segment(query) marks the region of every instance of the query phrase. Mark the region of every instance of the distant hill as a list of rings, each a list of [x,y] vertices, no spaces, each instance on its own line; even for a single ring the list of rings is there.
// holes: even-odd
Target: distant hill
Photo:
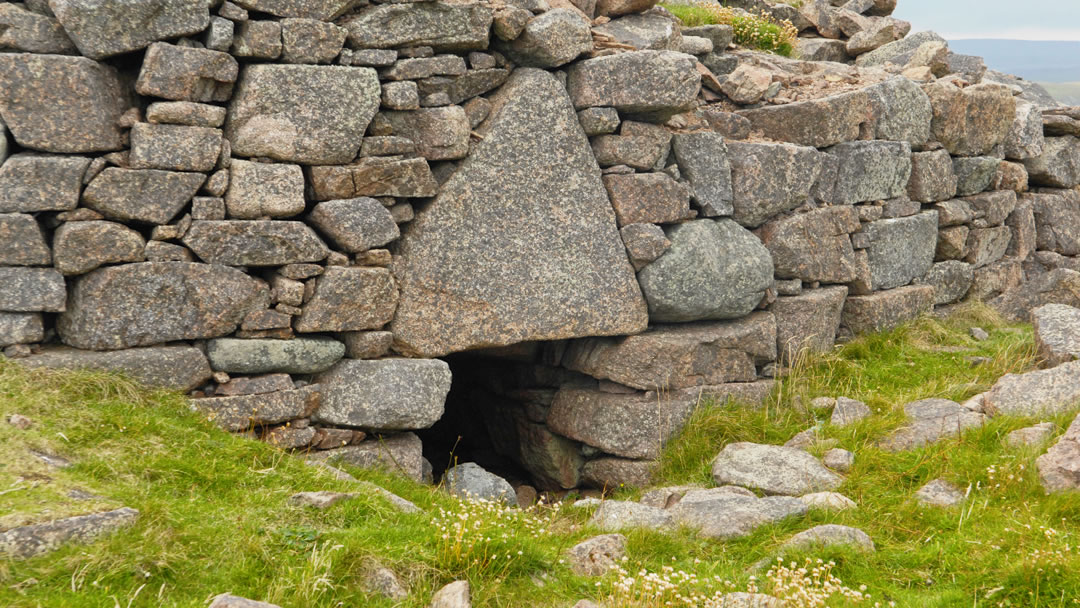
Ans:
[[[1041,41],[982,39],[969,39],[967,40],[950,40],[949,45],[952,50],[959,53],[975,55],[983,57],[990,68],[1022,77],[1028,80],[1045,83],[1080,83],[1080,41]]]

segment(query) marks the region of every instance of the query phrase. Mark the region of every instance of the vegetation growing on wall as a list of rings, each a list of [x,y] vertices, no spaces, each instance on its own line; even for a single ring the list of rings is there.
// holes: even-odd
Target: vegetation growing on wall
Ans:
[[[734,42],[748,48],[769,52],[788,57],[793,55],[799,31],[788,20],[780,21],[764,13],[750,14],[715,3],[702,0],[684,4],[664,3],[660,4],[681,20],[686,27],[715,24],[730,25],[734,32]]]

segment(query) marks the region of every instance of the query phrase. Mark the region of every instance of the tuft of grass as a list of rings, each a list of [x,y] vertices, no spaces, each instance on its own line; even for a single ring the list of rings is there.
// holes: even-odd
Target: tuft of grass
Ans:
[[[596,580],[575,576],[564,561],[566,548],[600,532],[587,524],[590,509],[543,507],[530,512],[510,511],[484,504],[463,504],[440,490],[374,471],[349,470],[418,504],[425,512],[404,515],[376,496],[364,495],[322,511],[288,506],[287,498],[296,491],[362,491],[350,482],[339,481],[267,445],[222,432],[191,412],[180,394],[145,390],[122,378],[100,374],[28,370],[0,358],[0,419],[17,412],[36,421],[29,431],[18,431],[0,421],[0,513],[6,526],[126,505],[141,511],[136,526],[93,543],[22,561],[0,561],[0,606],[15,608],[181,607],[204,606],[212,595],[229,592],[288,607],[361,606],[423,608],[439,586],[461,577],[470,581],[476,607],[569,606],[581,599],[610,600],[608,608],[654,607],[654,597],[624,586],[678,582],[678,589],[699,592],[698,608],[717,590],[776,592],[777,584],[759,564],[788,565],[780,580],[790,586],[794,570],[820,568],[852,591],[866,584],[870,599],[831,597],[826,606],[1064,607],[1080,602],[1080,493],[1045,496],[1033,463],[1048,445],[1012,448],[1001,442],[1007,433],[1041,420],[1000,417],[959,437],[896,455],[876,449],[877,441],[902,423],[901,406],[924,396],[963,400],[989,387],[999,375],[1033,368],[1033,340],[1029,326],[1007,324],[983,306],[971,305],[944,319],[925,318],[889,332],[862,337],[825,354],[804,357],[782,381],[768,406],[755,409],[728,404],[703,405],[683,432],[666,446],[655,484],[710,483],[709,464],[725,443],[738,440],[778,443],[813,425],[825,439],[856,453],[855,466],[838,490],[858,502],[858,510],[812,513],[760,528],[746,538],[721,543],[687,529],[626,531],[628,558],[622,569]],[[871,555],[837,547],[784,551],[779,547],[795,533],[827,522],[866,530],[878,547]],[[830,427],[827,413],[807,405],[817,396],[847,396],[868,402],[875,415],[849,428]],[[962,508],[921,508],[911,495],[935,477],[949,480],[970,493]],[[408,599],[398,603],[364,592],[364,575],[378,564],[394,570],[411,592]],[[51,469],[26,454],[39,449],[73,462],[69,468]],[[68,500],[65,493],[75,487],[102,497],[98,503]],[[966,332],[975,324],[990,332],[990,340],[975,342]],[[1062,433],[1072,418],[1067,414],[1051,420]],[[967,357],[984,357],[986,362],[973,367]]]
[[[790,21],[777,19],[765,13],[749,14],[705,0],[696,0],[685,4],[661,3],[662,6],[674,15],[687,27],[718,24],[732,26],[735,43],[748,48],[773,53],[790,58],[794,52],[798,37],[798,31]]]

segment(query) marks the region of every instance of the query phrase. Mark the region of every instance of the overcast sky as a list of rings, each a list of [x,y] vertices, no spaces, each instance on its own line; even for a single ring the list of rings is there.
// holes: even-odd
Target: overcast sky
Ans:
[[[913,31],[932,30],[949,39],[982,38],[998,38],[1032,40],[1063,40],[1080,41],[1080,0],[899,0],[894,16],[913,22]]]

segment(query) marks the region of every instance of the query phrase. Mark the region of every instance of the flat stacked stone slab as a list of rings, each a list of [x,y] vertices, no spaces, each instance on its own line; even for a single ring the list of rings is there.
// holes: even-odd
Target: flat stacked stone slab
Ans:
[[[189,391],[205,384],[211,377],[212,371],[203,352],[192,346],[161,346],[137,348],[106,352],[82,350],[61,346],[49,346],[36,354],[20,359],[20,364],[29,367],[76,370],[81,369],[100,370],[121,373],[146,385]]]
[[[312,418],[317,422],[380,431],[412,430],[427,428],[440,419],[443,413],[446,397],[450,389],[451,376],[448,365],[439,359],[381,359],[371,361],[343,360],[314,379],[322,385],[322,403]]]

